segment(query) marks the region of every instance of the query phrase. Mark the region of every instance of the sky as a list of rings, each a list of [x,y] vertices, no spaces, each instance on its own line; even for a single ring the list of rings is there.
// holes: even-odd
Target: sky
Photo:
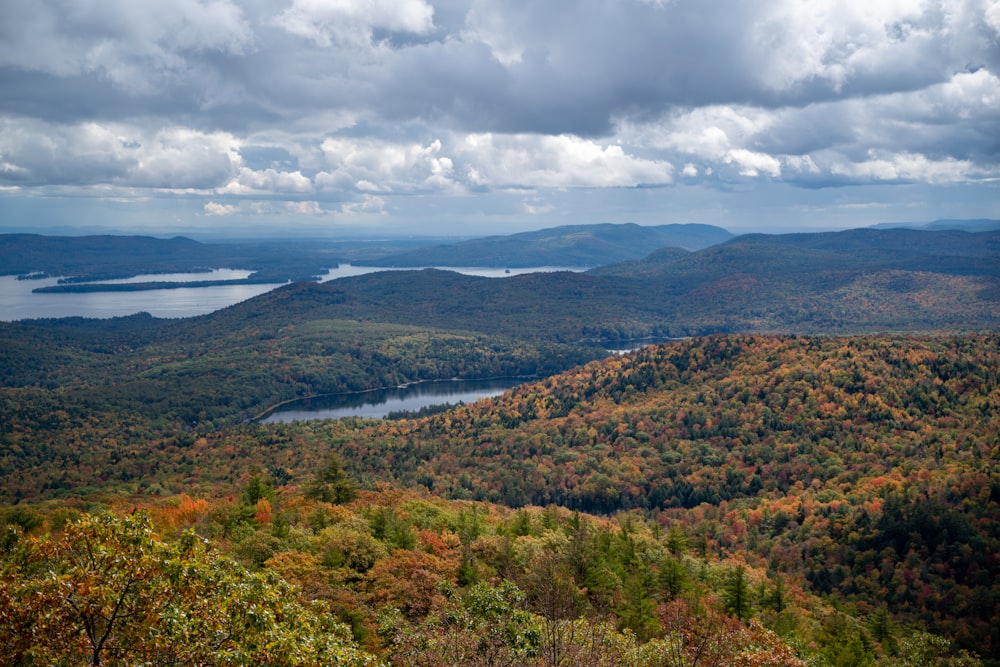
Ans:
[[[23,0],[0,1],[0,231],[269,235],[486,235],[585,223],[708,223],[735,231],[809,231],[944,218],[1000,218],[1000,0]]]

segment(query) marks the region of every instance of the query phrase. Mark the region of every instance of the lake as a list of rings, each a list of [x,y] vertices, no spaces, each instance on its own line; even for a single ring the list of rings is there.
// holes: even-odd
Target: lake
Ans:
[[[13,321],[26,319],[72,317],[109,318],[145,312],[159,318],[181,318],[206,314],[265,293],[285,283],[219,285],[203,287],[145,290],[136,292],[35,293],[33,289],[58,284],[58,277],[35,280],[17,280],[17,276],[0,276],[0,321]],[[158,281],[189,282],[204,280],[236,280],[248,277],[251,272],[237,269],[216,269],[211,272],[145,275],[120,280],[96,281],[110,283],[129,283]],[[538,267],[519,269],[468,268],[434,267],[466,274],[490,277],[507,277],[535,272],[583,269],[565,269],[557,267]],[[381,267],[357,267],[346,263],[321,275],[321,282],[386,270],[403,270]]]
[[[363,392],[329,395],[297,400],[280,406],[259,421],[266,424],[303,420],[352,417],[383,418],[394,412],[419,410],[425,407],[446,404],[471,403],[486,397],[496,396],[528,380],[528,378],[499,378],[483,380],[454,380],[422,382],[400,387]]]
[[[58,277],[33,280],[17,280],[16,276],[0,276],[0,320],[7,321],[38,318],[56,318],[76,316],[95,318],[107,318],[130,315],[144,311],[161,318],[179,318],[205,314],[253,297],[275,288],[279,284],[239,284],[189,288],[162,289],[130,292],[46,293],[33,293],[34,289],[58,284]],[[251,271],[228,269],[217,269],[210,272],[143,275],[121,280],[95,281],[105,283],[128,283],[158,281],[189,282],[204,280],[238,280],[250,275]]]

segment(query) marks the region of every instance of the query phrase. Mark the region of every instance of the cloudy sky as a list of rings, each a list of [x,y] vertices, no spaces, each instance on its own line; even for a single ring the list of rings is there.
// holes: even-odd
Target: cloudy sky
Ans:
[[[150,232],[486,234],[592,222],[705,222],[740,232],[833,229],[890,221],[1000,216],[1000,0],[0,0],[0,230],[64,231],[69,228]]]

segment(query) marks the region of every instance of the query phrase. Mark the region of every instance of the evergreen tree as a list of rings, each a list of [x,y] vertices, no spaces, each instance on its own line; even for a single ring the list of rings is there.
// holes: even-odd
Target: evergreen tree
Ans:
[[[673,600],[680,596],[688,586],[688,573],[684,564],[679,558],[667,557],[661,563],[658,577],[658,581],[664,600]]]
[[[774,587],[764,602],[777,613],[783,612],[787,605],[787,593],[786,593],[783,579],[780,575],[775,578]]]
[[[688,541],[687,536],[684,530],[680,525],[675,524],[670,527],[667,536],[666,545],[669,552],[675,557],[686,553],[688,546]]]
[[[749,588],[744,567],[740,566],[732,569],[726,581],[723,596],[727,612],[735,616],[741,622],[750,616],[751,610]]]
[[[623,626],[633,631],[641,641],[646,641],[656,634],[661,629],[656,616],[656,603],[649,593],[652,589],[653,575],[647,568],[640,568],[625,577],[622,593],[622,602],[618,611]]]
[[[352,501],[356,496],[356,490],[353,482],[343,469],[338,456],[331,455],[325,464],[317,473],[314,479],[309,485],[306,490],[307,497],[325,502],[337,504],[344,504]]]

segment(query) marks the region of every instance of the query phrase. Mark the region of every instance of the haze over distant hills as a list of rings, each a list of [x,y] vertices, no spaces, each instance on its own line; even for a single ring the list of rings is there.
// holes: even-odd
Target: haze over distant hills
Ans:
[[[681,336],[725,332],[832,333],[934,330],[968,331],[1000,328],[1000,232],[927,231],[859,229],[836,233],[744,236],[694,252],[662,248],[645,259],[583,272],[536,273],[497,280],[437,270],[377,272],[322,284],[302,283],[279,289],[208,317],[225,327],[225,320],[279,316],[291,319],[342,318],[478,331],[527,339],[572,342],[653,336]]]
[[[273,310],[279,318],[293,301],[300,307],[308,291],[309,311],[318,308],[327,317],[460,328],[527,338],[571,341],[743,331],[834,333],[895,330],[977,330],[1000,327],[1000,231],[972,232],[958,230],[856,229],[839,232],[733,236],[718,228],[685,225],[644,228],[637,225],[609,225],[592,229],[564,228],[415,251],[429,265],[437,252],[450,252],[443,264],[488,265],[500,255],[490,247],[520,249],[523,263],[554,266],[603,260],[605,264],[584,274],[564,272],[513,277],[500,281],[439,271],[387,271],[314,286],[290,300],[283,293],[251,300],[237,311]],[[230,268],[263,268],[273,275],[297,279],[293,270],[310,274],[338,261],[333,250],[324,249],[243,247],[243,266],[228,245],[201,244],[185,239],[162,240],[125,236],[118,249],[147,248],[124,267],[139,273],[185,260],[189,266],[212,266],[231,259]],[[693,251],[655,244],[671,234],[674,244],[685,234],[690,245],[726,235],[725,241]],[[108,238],[56,239],[29,237],[18,241],[72,248]],[[99,270],[102,255],[112,268],[112,253],[90,256],[90,271]],[[643,258],[610,264],[613,257],[641,251]],[[63,252],[48,259],[80,260],[84,253]],[[54,265],[47,270],[71,273],[74,265]],[[376,266],[388,263],[385,255],[370,254]],[[17,256],[8,243],[3,255]],[[105,289],[105,285],[87,285],[80,288]]]
[[[304,241],[292,239],[263,242],[200,242],[183,237],[159,238],[148,236],[46,236],[35,234],[0,234],[0,275],[50,274],[75,277],[75,282],[149,274],[207,270],[211,268],[245,269],[255,272],[246,282],[278,282],[312,279],[343,262],[364,266],[422,267],[435,266],[515,268],[542,266],[596,268],[627,262],[642,262],[611,270],[618,273],[633,271],[647,273],[660,262],[684,259],[690,253],[738,239],[768,238],[779,244],[841,243],[850,238],[862,239],[854,250],[870,255],[869,244],[882,242],[882,236],[852,237],[853,229],[843,232],[766,235],[749,234],[737,237],[721,227],[699,224],[670,224],[655,226],[605,224],[564,226],[504,236],[493,236],[427,246],[420,240],[408,239]],[[979,232],[1000,229],[999,220],[940,220],[929,223],[883,223],[867,230],[884,230],[902,228],[929,231],[963,230]],[[857,258],[841,257],[851,263]]]
[[[881,223],[871,226],[872,229],[907,228],[912,229],[935,230],[949,230],[984,231],[1000,229],[1000,220],[982,218],[984,219],[941,219],[926,223],[918,222],[899,222]]]
[[[91,280],[131,277],[142,274],[206,271],[214,267],[252,270],[254,274],[247,282],[284,282],[288,280],[310,280],[344,261],[399,252],[415,245],[412,240],[348,241],[331,241],[324,244],[293,239],[282,241],[205,243],[184,237],[160,238],[148,236],[89,235],[85,236],[51,236],[20,234],[0,234],[0,275],[45,274]]]
[[[478,266],[515,268],[537,266],[591,267],[645,257],[653,249],[665,247],[698,250],[730,239],[734,235],[721,227],[699,224],[670,224],[655,226],[641,226],[633,223],[619,224],[603,224],[563,226],[505,236],[495,236],[427,247],[357,263],[363,265],[404,267],[445,266],[465,267]]]

